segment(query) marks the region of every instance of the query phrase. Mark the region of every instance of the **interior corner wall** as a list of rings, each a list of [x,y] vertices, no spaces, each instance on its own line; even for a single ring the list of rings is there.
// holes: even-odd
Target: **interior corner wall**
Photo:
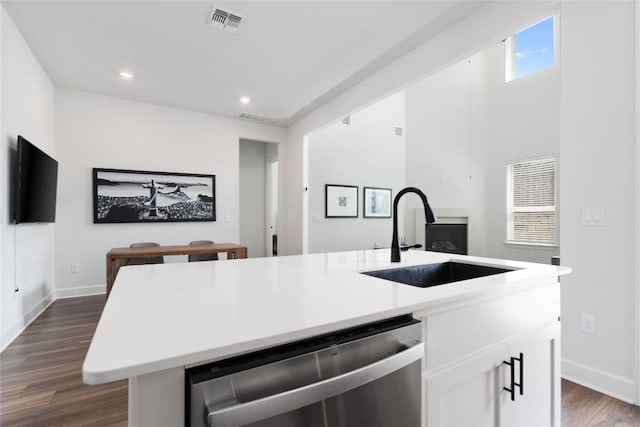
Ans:
[[[371,249],[375,247],[389,247],[392,233],[392,218],[364,218],[363,195],[364,187],[391,188],[393,196],[404,187],[405,165],[405,136],[395,134],[395,127],[405,128],[404,90],[352,115],[350,125],[335,123],[310,135],[308,152],[309,164],[308,178],[309,186],[309,253],[316,253],[363,249]],[[358,218],[325,218],[325,184],[352,185],[358,186],[358,196],[357,200]]]
[[[53,157],[57,157],[54,120],[55,91],[54,87],[5,9],[1,6],[1,73],[1,100],[0,137],[2,142],[0,153],[0,297],[1,310],[0,321],[1,326],[0,349],[4,347],[54,299],[54,237],[56,226],[52,224],[15,224],[13,218],[13,192],[17,136],[21,135]]]
[[[636,81],[634,3],[630,1],[564,2],[562,8],[561,43],[562,60],[560,169],[561,211],[561,263],[573,268],[573,272],[561,280],[562,302],[562,374],[567,378],[626,401],[638,403],[636,363],[636,320],[637,264],[639,256],[634,238],[638,226],[635,208],[638,198],[635,129],[638,112],[635,108],[635,87]],[[599,207],[604,209],[605,226],[586,226],[581,223],[582,208]],[[582,332],[580,328],[582,312],[595,317],[595,334]]]
[[[112,247],[125,247],[134,242],[153,241],[162,244],[186,244],[193,240],[211,240],[219,242],[237,242],[239,238],[239,139],[248,139],[278,143],[284,140],[284,129],[190,111],[58,88],[56,92],[56,137],[59,162],[58,220],[56,226],[56,294],[61,297],[105,292],[105,255]],[[92,171],[93,167],[136,170],[212,174],[216,175],[216,222],[93,224]],[[79,264],[80,273],[71,273],[70,264]],[[167,261],[178,260],[170,256]]]

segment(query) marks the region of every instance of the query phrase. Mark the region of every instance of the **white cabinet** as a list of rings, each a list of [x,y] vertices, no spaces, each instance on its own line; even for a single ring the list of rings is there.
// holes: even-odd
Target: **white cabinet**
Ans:
[[[506,348],[500,347],[487,352],[455,365],[441,372],[433,372],[423,376],[424,386],[424,396],[426,400],[426,425],[430,427],[441,426],[490,426],[498,424],[499,418],[499,411],[497,403],[498,386],[499,380],[498,375],[500,366],[506,354]]]
[[[559,426],[561,421],[560,407],[560,322],[541,330],[529,333],[509,345],[508,357],[523,355],[522,363],[516,361],[516,382],[522,381],[522,396],[520,392],[520,387],[515,387],[516,391],[513,402],[509,392],[505,391],[500,393],[500,410],[501,426]],[[511,379],[509,366],[503,365],[502,373],[503,381],[502,386],[510,388]],[[524,369],[520,380],[520,365]]]
[[[425,403],[423,414],[424,425],[428,427],[463,426],[560,426],[560,358],[559,288],[555,285],[465,307],[422,317],[427,351],[423,373],[423,392]],[[459,338],[465,341],[447,345],[447,338]],[[513,378],[510,366],[504,362],[513,363]],[[514,389],[513,401],[511,393],[504,388]],[[468,330],[465,338],[464,329],[473,329],[473,334]],[[445,325],[455,320],[455,324]]]

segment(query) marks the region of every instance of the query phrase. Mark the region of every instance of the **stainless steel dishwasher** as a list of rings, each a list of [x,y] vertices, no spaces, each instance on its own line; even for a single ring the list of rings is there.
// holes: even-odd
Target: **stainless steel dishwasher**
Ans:
[[[424,353],[420,323],[408,315],[337,332],[189,369],[186,373],[186,426],[314,427],[418,427],[420,423],[421,399],[421,360]]]

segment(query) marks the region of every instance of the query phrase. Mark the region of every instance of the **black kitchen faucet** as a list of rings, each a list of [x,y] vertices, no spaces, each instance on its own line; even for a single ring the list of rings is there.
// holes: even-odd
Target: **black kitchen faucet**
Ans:
[[[393,206],[393,231],[391,249],[391,262],[400,262],[401,259],[398,238],[398,232],[397,206],[400,198],[406,193],[412,192],[418,195],[422,200],[424,206],[425,216],[427,224],[435,223],[436,218],[428,202],[425,194],[417,188],[413,187],[407,187],[398,192],[394,199]]]

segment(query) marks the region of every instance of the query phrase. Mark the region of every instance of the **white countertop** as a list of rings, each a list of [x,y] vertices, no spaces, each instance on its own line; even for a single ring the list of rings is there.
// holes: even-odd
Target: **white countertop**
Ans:
[[[181,366],[193,365],[377,320],[414,312],[432,306],[507,290],[529,283],[536,277],[563,275],[570,272],[570,268],[554,266],[420,251],[403,252],[401,263],[390,263],[389,249],[322,254],[203,262],[133,266],[121,267],[83,365],[83,380],[89,384],[99,384]],[[445,261],[449,259],[519,269],[507,273],[427,288],[413,287],[359,274],[363,271]]]

